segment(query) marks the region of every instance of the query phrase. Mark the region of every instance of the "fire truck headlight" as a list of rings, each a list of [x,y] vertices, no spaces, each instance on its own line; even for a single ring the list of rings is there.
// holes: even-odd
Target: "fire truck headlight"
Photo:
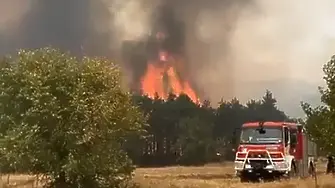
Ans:
[[[242,167],[243,169],[243,162],[235,162],[235,168],[241,169]]]
[[[246,164],[245,167],[246,168],[251,168],[251,165],[250,164]]]
[[[287,164],[284,162],[279,162],[275,164],[277,168],[287,168]]]

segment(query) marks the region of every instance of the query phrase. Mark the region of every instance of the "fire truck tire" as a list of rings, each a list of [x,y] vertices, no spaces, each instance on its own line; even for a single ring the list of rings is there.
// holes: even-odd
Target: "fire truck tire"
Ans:
[[[313,175],[311,176],[315,175],[315,165],[313,161],[311,161],[309,162],[308,171],[309,175]]]
[[[241,174],[240,177],[240,182],[242,183],[246,183],[251,181],[251,179],[250,175],[245,174]]]
[[[241,175],[240,178],[240,182],[243,183],[249,182],[249,177],[245,175]]]
[[[248,178],[244,177],[241,176],[240,179],[241,184],[242,183],[246,183],[249,182]]]
[[[295,165],[294,161],[292,161],[291,168],[288,174],[289,179],[290,178],[292,178],[296,177],[297,173],[296,163]]]
[[[253,175],[254,174],[241,174],[240,177],[240,182],[243,183],[254,182],[258,182],[259,178],[258,177]]]

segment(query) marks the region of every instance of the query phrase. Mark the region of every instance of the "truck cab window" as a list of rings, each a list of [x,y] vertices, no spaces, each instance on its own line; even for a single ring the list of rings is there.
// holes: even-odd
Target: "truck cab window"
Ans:
[[[291,131],[290,132],[290,144],[291,148],[295,148],[297,143],[297,130],[293,130]]]
[[[284,139],[285,147],[287,147],[289,143],[289,131],[288,127],[284,127]]]

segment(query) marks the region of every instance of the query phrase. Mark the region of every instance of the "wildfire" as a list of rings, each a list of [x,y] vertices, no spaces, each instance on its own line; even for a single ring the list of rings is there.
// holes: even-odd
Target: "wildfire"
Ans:
[[[178,96],[183,93],[187,95],[193,102],[198,103],[199,101],[197,96],[195,92],[188,81],[182,81],[179,77],[177,73],[176,67],[177,61],[165,51],[160,51],[159,56],[159,60],[156,62],[149,62],[147,68],[146,73],[142,79],[142,92],[152,98],[154,98],[157,93],[160,98],[165,99],[167,98],[169,93],[171,92]]]

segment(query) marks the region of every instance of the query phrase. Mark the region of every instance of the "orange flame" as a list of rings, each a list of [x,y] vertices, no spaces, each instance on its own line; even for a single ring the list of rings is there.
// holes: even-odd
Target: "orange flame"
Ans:
[[[183,93],[187,95],[194,103],[199,103],[198,97],[195,92],[192,88],[189,82],[185,81],[182,82],[179,78],[176,69],[176,67],[171,64],[173,59],[168,56],[167,52],[159,52],[159,62],[153,63],[149,62],[147,67],[146,74],[143,76],[141,84],[142,84],[142,92],[151,98],[154,98],[156,93],[157,93],[160,98],[165,99],[167,98],[169,93],[168,89],[164,85],[164,75],[166,75],[168,79],[168,87],[173,91],[169,91],[178,96]]]
[[[164,70],[161,68],[149,63],[147,69],[147,71],[142,80],[142,88],[143,92],[151,98],[153,98],[155,97],[155,93],[157,93],[159,97],[164,98],[166,98],[166,95],[163,88],[163,76]]]

